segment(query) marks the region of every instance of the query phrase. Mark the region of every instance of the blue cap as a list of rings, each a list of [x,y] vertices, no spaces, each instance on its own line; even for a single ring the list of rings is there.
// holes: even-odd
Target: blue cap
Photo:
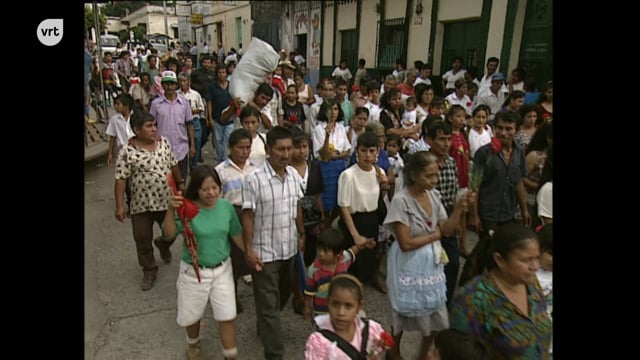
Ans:
[[[504,76],[502,73],[496,73],[494,74],[493,75],[491,81],[505,81],[505,77]]]

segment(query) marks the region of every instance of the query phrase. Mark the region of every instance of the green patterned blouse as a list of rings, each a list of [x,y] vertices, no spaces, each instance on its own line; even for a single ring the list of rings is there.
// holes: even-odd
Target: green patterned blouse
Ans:
[[[527,285],[530,315],[523,314],[504,294],[496,285],[487,271],[471,280],[456,292],[451,306],[450,317],[450,327],[471,333],[480,337],[489,343],[492,347],[497,359],[508,359],[512,360],[529,359],[546,359],[548,355],[552,331],[552,322],[546,310],[546,301],[538,282],[532,285]]]

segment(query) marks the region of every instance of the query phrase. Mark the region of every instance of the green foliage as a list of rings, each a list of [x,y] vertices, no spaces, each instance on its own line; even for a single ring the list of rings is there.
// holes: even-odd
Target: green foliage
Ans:
[[[85,6],[84,11],[85,9],[85,28],[87,32],[89,32],[91,28],[95,26],[95,19],[94,15],[93,8],[92,6]],[[104,14],[100,13],[98,17],[99,24],[99,28],[96,32],[101,32],[102,29],[104,29],[106,22],[106,18]]]
[[[102,7],[102,11],[106,16],[119,17],[124,17],[126,14],[125,9],[128,9],[130,13],[135,11],[145,6],[146,3],[149,3],[149,5],[162,6],[164,1],[111,1]],[[166,6],[175,6],[175,1],[166,1]]]
[[[143,28],[139,26],[135,26],[128,29],[124,29],[120,31],[119,30],[118,36],[120,40],[121,43],[126,43],[129,39],[130,41],[130,36],[129,31],[133,31],[134,35],[134,38],[136,42],[144,42],[146,34]]]

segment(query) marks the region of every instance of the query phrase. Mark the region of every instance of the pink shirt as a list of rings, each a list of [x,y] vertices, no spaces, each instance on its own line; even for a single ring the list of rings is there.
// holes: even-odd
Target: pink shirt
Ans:
[[[336,360],[351,360],[338,346],[337,343],[331,341],[317,331],[310,335],[305,345],[305,360],[325,360],[329,359]],[[367,346],[367,353],[377,351],[378,354],[382,353],[384,350],[378,346],[379,339],[384,331],[380,324],[372,320],[369,320],[369,334]],[[356,329],[354,337],[350,342],[357,350],[361,350],[362,338],[361,333],[364,323],[359,317],[355,317]],[[316,324],[322,329],[334,330],[331,324],[329,314],[317,316],[315,319]]]

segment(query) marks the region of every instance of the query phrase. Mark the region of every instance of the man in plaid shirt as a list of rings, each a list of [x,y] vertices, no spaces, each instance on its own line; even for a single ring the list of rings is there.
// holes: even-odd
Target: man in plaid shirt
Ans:
[[[438,181],[436,188],[440,193],[442,202],[446,209],[448,217],[452,212],[459,186],[457,166],[454,158],[449,155],[449,150],[451,146],[452,129],[450,123],[438,120],[432,123],[428,128],[426,142],[431,147],[429,151],[437,157],[439,166]],[[442,237],[440,241],[449,258],[449,263],[445,265],[445,273],[447,285],[447,307],[449,305],[454,293],[459,271],[459,259],[460,251],[456,232],[448,237]]]
[[[268,157],[264,165],[246,176],[242,188],[242,222],[246,261],[252,271],[252,281],[256,311],[257,330],[263,344],[265,359],[284,359],[284,340],[279,313],[286,304],[291,292],[291,280],[294,267],[294,256],[298,250],[304,251],[305,234],[301,208],[299,201],[303,196],[299,177],[295,176],[296,170],[289,165],[293,149],[292,134],[290,130],[280,126],[276,126],[267,133],[266,153]]]

